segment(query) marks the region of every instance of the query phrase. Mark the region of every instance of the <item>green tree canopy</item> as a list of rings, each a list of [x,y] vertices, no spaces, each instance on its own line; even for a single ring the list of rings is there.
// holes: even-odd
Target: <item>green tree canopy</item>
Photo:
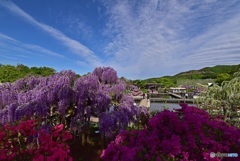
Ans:
[[[142,80],[134,80],[133,83],[136,87],[137,86],[142,89],[145,88],[146,88],[146,81]]]
[[[219,115],[224,117],[224,120],[235,126],[240,127],[240,72],[238,72],[234,74],[235,77],[229,81],[223,81],[221,85],[219,85],[215,84],[214,86],[210,87],[209,88],[207,92],[202,94],[199,98],[199,100],[202,104],[198,106],[208,111],[211,115]],[[227,77],[229,75],[225,75],[227,79]]]
[[[227,81],[231,80],[231,75],[227,73],[221,73],[217,75],[217,78],[215,82],[219,84],[220,85],[223,81]]]
[[[0,70],[0,82],[4,83],[5,82],[13,82],[18,79],[22,78],[27,75],[37,75],[46,76],[54,74],[56,71],[54,69],[47,67],[32,67],[30,68],[22,64],[18,64],[17,66],[9,65],[2,65],[1,63]]]
[[[168,78],[159,78],[157,81],[157,83],[160,83],[162,87],[167,87],[167,88],[175,86],[174,81]]]

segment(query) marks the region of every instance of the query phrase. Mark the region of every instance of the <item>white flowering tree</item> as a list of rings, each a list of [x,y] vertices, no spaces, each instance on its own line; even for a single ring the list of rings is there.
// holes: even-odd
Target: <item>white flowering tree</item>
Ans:
[[[224,120],[235,126],[240,127],[240,70],[234,74],[234,78],[232,80],[228,81],[224,81],[221,85],[218,85],[214,84],[211,88],[210,86],[208,90],[205,94],[204,92],[199,99],[200,104],[199,107],[204,109],[208,111],[210,114],[214,116],[219,115],[224,117]]]

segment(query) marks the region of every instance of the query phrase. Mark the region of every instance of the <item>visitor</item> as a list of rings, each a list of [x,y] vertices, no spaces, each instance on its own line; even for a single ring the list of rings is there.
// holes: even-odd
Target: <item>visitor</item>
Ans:
[[[181,90],[180,94],[183,99],[184,95],[184,94]]]
[[[109,112],[115,111],[114,110],[114,106],[115,108],[114,104],[111,104],[110,107]]]
[[[149,100],[149,96],[150,97],[148,92],[147,96],[147,100]]]
[[[114,103],[113,105],[114,107],[114,111],[118,111],[118,105],[117,107]]]

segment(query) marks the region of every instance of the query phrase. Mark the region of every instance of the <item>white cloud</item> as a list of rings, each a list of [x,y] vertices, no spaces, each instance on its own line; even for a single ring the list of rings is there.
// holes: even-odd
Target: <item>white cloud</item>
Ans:
[[[79,66],[86,67],[89,65],[85,62],[83,61],[79,61],[79,60],[76,62]]]
[[[94,52],[84,45],[79,42],[68,37],[60,31],[43,23],[39,22],[10,1],[1,0],[0,4],[29,23],[41,29],[63,44],[75,54],[81,57],[81,61],[76,60],[76,63],[84,67],[93,67],[105,65],[111,66],[117,70],[120,76],[125,76],[132,79],[139,78],[155,77],[165,75],[178,73],[183,71],[221,64],[240,64],[240,12],[239,14],[240,6],[239,0],[230,0],[226,1],[220,0],[99,0],[107,8],[101,8],[101,17],[108,18],[102,38],[99,36],[97,40],[93,40],[88,44],[94,44],[94,41],[103,41],[102,45],[106,43],[105,49],[99,49],[98,52],[103,51],[103,57],[97,56]],[[88,28],[77,19],[72,24],[79,24],[79,28],[83,30],[91,39],[91,34],[88,30],[94,32],[95,26]],[[22,45],[20,46],[29,50],[38,50],[38,46]],[[42,53],[55,54],[50,51],[48,52],[41,49]],[[14,41],[9,39],[5,36],[5,41]],[[102,28],[97,31],[102,31]]]
[[[25,55],[21,55],[21,56],[17,53],[15,53],[15,56],[19,57],[29,57],[29,54],[40,54],[44,56],[51,56],[60,58],[64,58],[64,56],[49,50],[44,48],[37,45],[30,44],[24,43],[21,42],[15,39],[4,34],[0,33],[0,44],[1,48],[3,48],[7,49],[8,52],[10,51],[21,52],[21,53],[25,53]],[[7,53],[7,52],[3,52],[3,53]]]
[[[237,0],[225,1],[197,1],[187,0],[183,1],[171,0],[167,1],[161,0],[134,0],[130,1],[126,0],[120,1],[103,1],[108,11],[109,18],[105,35],[111,35],[112,41],[106,46],[105,50],[108,60],[107,64],[110,64],[124,75],[127,75],[133,78],[144,78],[176,73],[186,70],[201,68],[205,66],[221,64],[235,64],[240,63],[240,32],[240,15],[238,14],[240,6]]]
[[[91,27],[81,21],[80,18],[77,17],[72,15],[70,15],[66,17],[63,16],[62,21],[61,21],[63,24],[68,26],[67,29],[70,34],[76,36],[74,37],[78,37],[82,39],[89,40],[93,37],[93,32]]]
[[[73,53],[78,55],[82,57],[90,64],[94,67],[102,65],[100,61],[93,51],[92,51],[88,48],[79,42],[68,37],[58,30],[54,28],[43,23],[39,22],[20,8],[15,4],[10,1],[8,1],[2,0],[4,1],[0,1],[0,4],[8,9],[13,13],[20,17],[29,23],[36,26],[40,28],[62,43],[64,45],[70,49]]]
[[[3,55],[1,53],[0,57],[1,57],[14,60],[18,60],[19,59],[13,56]]]

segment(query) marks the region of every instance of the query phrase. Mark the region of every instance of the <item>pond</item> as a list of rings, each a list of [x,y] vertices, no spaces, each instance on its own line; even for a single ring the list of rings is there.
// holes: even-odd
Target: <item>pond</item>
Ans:
[[[174,109],[181,109],[181,106],[179,104],[175,103],[165,103],[155,102],[151,102],[150,107],[150,112],[158,110],[156,111],[162,111],[167,108],[171,111]],[[191,104],[188,105],[192,106],[196,106],[197,105]]]

